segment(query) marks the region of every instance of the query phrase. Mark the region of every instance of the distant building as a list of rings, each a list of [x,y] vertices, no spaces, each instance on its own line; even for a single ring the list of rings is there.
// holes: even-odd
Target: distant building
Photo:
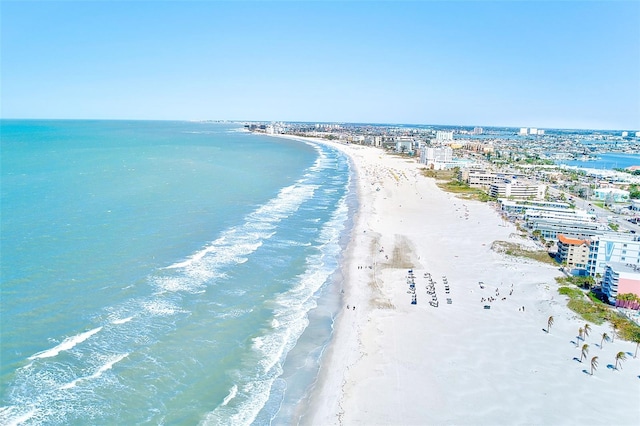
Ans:
[[[414,150],[414,142],[412,138],[404,136],[400,137],[399,137],[395,139],[396,144],[395,148],[396,152],[401,153],[407,153],[412,154]]]
[[[440,143],[453,140],[453,131],[448,132],[446,131],[437,131],[436,134],[436,142]]]
[[[622,137],[625,138],[623,137],[628,137],[629,133],[628,131],[623,131],[621,134]]]
[[[529,130],[529,134],[532,135],[538,135],[538,129],[536,128],[530,128]]]
[[[594,190],[593,195],[593,199],[602,201],[621,202],[625,202],[629,201],[629,191],[623,190],[616,188],[599,188]]]
[[[566,266],[570,270],[586,271],[589,254],[589,240],[576,238],[571,238],[562,234],[558,234],[558,239],[557,243],[558,249],[555,257],[558,262]]]
[[[538,129],[537,132],[538,135],[544,135],[545,133],[545,131],[541,129]]]
[[[629,303],[623,300],[618,300],[618,296],[624,294],[632,294],[640,297],[640,266],[615,262],[607,265],[604,271],[602,283],[602,291],[607,297],[609,303],[629,308],[635,309],[639,308],[638,304],[633,302]]]
[[[527,135],[528,133],[528,129],[526,128],[520,128],[519,134],[522,135]]]
[[[481,127],[474,127],[473,134],[478,135],[483,133],[483,128]]]

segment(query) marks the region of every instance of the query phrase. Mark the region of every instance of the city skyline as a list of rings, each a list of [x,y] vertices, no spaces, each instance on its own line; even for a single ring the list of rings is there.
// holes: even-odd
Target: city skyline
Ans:
[[[425,124],[437,123],[444,126],[524,127],[640,131],[640,30],[632,18],[640,15],[640,5],[635,2],[315,2],[26,2],[2,1],[2,118],[150,119]]]

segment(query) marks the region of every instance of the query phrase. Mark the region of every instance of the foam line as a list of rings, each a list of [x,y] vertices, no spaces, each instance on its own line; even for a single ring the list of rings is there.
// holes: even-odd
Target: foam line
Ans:
[[[118,355],[114,357],[106,363],[98,368],[95,373],[89,376],[83,377],[76,379],[71,382],[64,385],[60,387],[61,390],[68,389],[75,387],[78,382],[89,380],[96,379],[100,377],[103,373],[109,370],[117,363],[129,355],[128,353],[124,354]]]
[[[67,338],[61,343],[55,347],[51,349],[37,353],[27,359],[32,360],[42,358],[47,358],[57,356],[60,352],[70,350],[78,344],[86,340],[93,335],[99,332],[102,328],[102,326],[96,328],[80,334]]]
[[[224,399],[222,403],[223,406],[225,406],[237,395],[238,389],[237,385],[234,384],[229,393]]]

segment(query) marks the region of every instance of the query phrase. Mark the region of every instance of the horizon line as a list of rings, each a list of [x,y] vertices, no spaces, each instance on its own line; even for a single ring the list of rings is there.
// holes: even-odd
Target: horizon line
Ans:
[[[423,123],[406,123],[374,122],[350,121],[319,121],[289,120],[267,120],[245,119],[187,119],[149,118],[55,118],[31,117],[27,118],[23,117],[0,117],[0,121],[7,120],[31,120],[54,121],[170,121],[193,122],[227,122],[238,123],[242,122],[261,123],[294,123],[317,124],[338,124],[361,125],[388,126],[422,126],[445,127],[466,127],[471,128],[475,127],[490,128],[506,128],[510,129],[531,128],[542,130],[570,130],[620,132],[624,131],[633,132],[639,132],[640,128],[589,128],[567,127],[549,127],[527,126],[499,125],[465,124],[445,124]]]

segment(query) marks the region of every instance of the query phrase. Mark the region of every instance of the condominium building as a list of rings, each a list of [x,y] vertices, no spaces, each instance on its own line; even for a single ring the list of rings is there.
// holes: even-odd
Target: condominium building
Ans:
[[[453,139],[453,131],[448,131],[450,132],[444,131],[437,131],[436,134],[436,141],[439,142],[452,141]]]
[[[574,269],[586,271],[587,264],[589,256],[589,240],[569,237],[562,234],[558,234],[558,239],[557,243],[558,249],[555,257],[558,262],[570,269]]]
[[[546,191],[546,185],[529,182],[525,182],[514,179],[504,179],[506,180],[491,183],[489,186],[489,195],[496,198],[500,197],[527,198],[535,198],[540,199],[544,198]]]
[[[594,236],[601,234],[609,229],[606,224],[591,221],[580,217],[568,218],[559,218],[552,215],[536,215],[525,212],[525,226],[532,232],[539,231],[541,235],[544,239],[553,241],[557,240],[559,234],[571,235],[577,238],[587,239]]]
[[[609,303],[619,306],[629,307],[637,309],[639,304],[635,303],[631,306],[627,306],[624,300],[618,300],[618,295],[629,294],[633,294],[640,297],[640,266],[636,265],[615,262],[608,264],[605,268],[602,283],[602,291],[607,297]]]
[[[498,201],[501,210],[511,215],[521,215],[525,213],[525,211],[549,211],[562,212],[571,210],[570,204],[562,202],[557,202],[542,200],[512,200],[499,198]]]
[[[603,275],[608,264],[619,263],[628,264],[634,266],[640,266],[640,237],[632,234],[612,233],[596,235],[591,238],[589,258],[587,267],[588,273],[592,276]]]
[[[395,142],[396,147],[395,148],[396,152],[407,153],[413,153],[413,150],[414,142],[412,138],[403,136],[403,137],[396,138]]]
[[[453,150],[449,147],[445,146],[439,147],[431,147],[423,146],[420,150],[420,163],[427,165],[430,168],[437,169],[441,169],[444,167],[437,167],[441,163],[449,163],[453,161]]]
[[[461,169],[458,178],[468,184],[469,186],[488,190],[491,184],[498,182],[502,182],[509,179],[523,178],[525,175],[512,173],[507,174],[505,173],[498,173],[479,168],[467,168],[465,169]]]
[[[596,223],[596,218],[595,214],[586,211],[582,209],[553,209],[549,208],[545,209],[540,209],[528,208],[524,211],[523,219],[527,222],[543,219],[555,220],[559,221],[566,220],[584,223]],[[607,227],[602,229],[608,229]]]

